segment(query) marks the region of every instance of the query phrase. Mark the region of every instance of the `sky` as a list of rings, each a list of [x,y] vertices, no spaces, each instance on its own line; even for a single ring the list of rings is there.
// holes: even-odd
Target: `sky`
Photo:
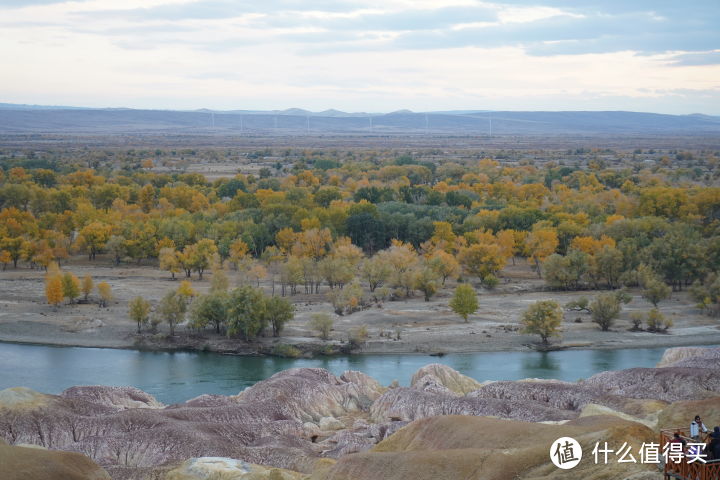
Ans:
[[[720,0],[605,0],[509,0],[495,3],[470,0],[233,0],[0,0],[0,102],[32,104],[167,109],[269,110],[295,107],[318,111],[332,108],[356,112],[467,110],[627,110],[679,114],[700,113],[720,115]]]

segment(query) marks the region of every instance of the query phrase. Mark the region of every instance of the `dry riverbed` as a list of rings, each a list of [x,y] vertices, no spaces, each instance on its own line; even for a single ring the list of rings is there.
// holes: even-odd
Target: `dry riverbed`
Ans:
[[[446,306],[453,291],[450,284],[429,302],[424,302],[421,296],[401,301],[388,301],[348,316],[336,317],[324,297],[325,286],[319,295],[298,295],[289,298],[296,304],[296,318],[288,323],[281,338],[264,337],[254,344],[247,344],[237,339],[229,339],[207,331],[197,335],[180,326],[177,338],[167,339],[166,325],[162,325],[158,334],[137,335],[127,313],[129,299],[141,295],[155,303],[169,290],[177,287],[178,283],[170,280],[167,273],[150,266],[129,266],[113,267],[105,260],[98,260],[93,264],[78,258],[65,268],[79,276],[92,275],[96,283],[106,281],[112,286],[116,299],[106,308],[100,308],[91,296],[91,303],[69,305],[53,308],[44,302],[44,272],[19,268],[0,272],[0,341],[76,346],[126,348],[189,348],[248,354],[271,351],[276,344],[296,345],[302,350],[318,350],[329,344],[340,350],[346,344],[349,333],[358,326],[366,325],[370,336],[361,351],[365,353],[441,353],[512,350],[522,350],[537,342],[536,337],[518,333],[521,312],[535,300],[554,299],[563,304],[584,295],[590,297],[597,292],[551,292],[542,290],[543,285],[526,265],[510,266],[503,273],[506,280],[493,291],[478,290],[480,309],[466,324]],[[631,311],[649,311],[650,305],[640,297],[640,291],[632,291],[633,299],[623,310],[620,318],[610,332],[602,332],[587,313],[566,311],[562,339],[554,340],[558,346],[582,348],[625,348],[720,344],[720,321],[701,314],[685,292],[673,293],[672,298],[661,303],[660,310],[675,323],[668,334],[629,331]],[[310,315],[316,312],[328,312],[336,318],[330,342],[322,342],[308,326]],[[209,287],[209,273],[202,282],[194,279],[193,286],[202,293]],[[239,280],[231,275],[231,284],[237,284]],[[270,283],[261,285],[270,293]]]

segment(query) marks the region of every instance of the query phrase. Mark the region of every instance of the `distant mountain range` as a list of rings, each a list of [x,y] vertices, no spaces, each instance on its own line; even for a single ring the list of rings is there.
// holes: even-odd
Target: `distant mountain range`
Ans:
[[[720,134],[720,117],[699,114],[685,115],[673,115],[620,111],[477,111],[415,112],[404,110],[388,113],[348,113],[336,110],[313,112],[296,108],[279,111],[234,110],[230,111],[202,110],[188,111],[22,105],[0,103],[0,134],[25,133],[107,134],[150,133],[160,134],[203,133],[274,135],[312,134],[317,135],[407,134],[480,135],[627,135],[649,134],[711,135]]]

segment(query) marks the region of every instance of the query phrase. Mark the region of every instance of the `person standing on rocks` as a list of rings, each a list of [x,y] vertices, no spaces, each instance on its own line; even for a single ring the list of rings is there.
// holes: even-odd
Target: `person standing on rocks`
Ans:
[[[703,423],[700,416],[696,415],[693,422],[691,422],[690,427],[690,436],[693,440],[698,441],[700,440],[700,433],[706,433],[709,431]]]

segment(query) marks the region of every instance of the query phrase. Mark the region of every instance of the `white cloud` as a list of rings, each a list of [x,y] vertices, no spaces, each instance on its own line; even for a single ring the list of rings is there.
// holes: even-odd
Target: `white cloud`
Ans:
[[[237,2],[218,0],[91,0],[38,5],[0,10],[0,61],[7,67],[0,79],[0,101],[10,102],[172,108],[284,108],[292,106],[320,109],[370,110],[476,108],[578,109],[589,108],[720,113],[720,60],[712,44],[700,50],[648,45],[647,35],[658,34],[670,42],[679,27],[658,19],[663,12],[599,12],[561,6],[488,3],[463,0],[439,3],[431,0],[347,2],[344,9],[322,1],[273,0],[242,10]],[[639,18],[659,24],[656,32],[643,32],[642,41],[616,33],[613,22],[634,22]],[[606,15],[608,23],[588,31],[594,15]],[[692,41],[711,43],[713,31],[709,30]],[[206,3],[211,15],[197,15]]]

